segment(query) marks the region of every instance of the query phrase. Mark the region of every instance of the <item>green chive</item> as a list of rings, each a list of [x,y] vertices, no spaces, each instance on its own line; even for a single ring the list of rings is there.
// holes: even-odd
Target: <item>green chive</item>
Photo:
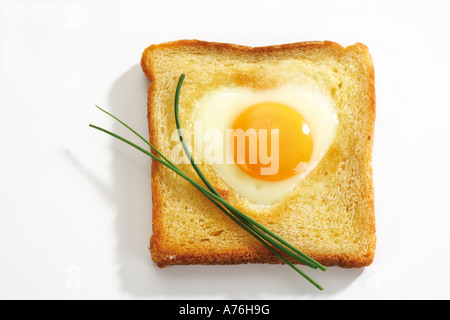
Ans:
[[[88,126],[106,133],[126,143],[172,170],[190,183],[201,192],[223,212],[229,216],[232,220],[263,244],[280,259],[291,267],[320,290],[324,289],[281,254],[283,253],[303,264],[315,269],[319,268],[325,272],[325,267],[302,252],[260,224],[226,202],[208,181],[198,166],[190,153],[183,136],[179,121],[179,99],[181,86],[185,76],[183,73],[180,77],[176,90],[174,107],[175,109],[175,118],[180,140],[187,156],[198,175],[208,189],[196,182],[186,175],[176,166],[171,162],[147,140],[125,123],[110,113],[97,106],[96,107],[112,117],[127,128],[147,144],[159,155],[159,157],[128,140],[107,130],[91,124]],[[280,254],[276,249],[281,251]]]

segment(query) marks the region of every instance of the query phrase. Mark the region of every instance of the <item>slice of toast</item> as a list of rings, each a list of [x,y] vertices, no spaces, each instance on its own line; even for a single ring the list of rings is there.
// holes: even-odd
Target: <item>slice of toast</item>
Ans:
[[[251,203],[231,189],[207,163],[198,165],[206,177],[228,202],[265,226],[325,266],[361,267],[370,265],[373,261],[376,241],[375,231],[374,198],[371,163],[375,115],[374,69],[367,47],[361,44],[345,47],[333,42],[308,42],[262,47],[251,47],[193,40],[183,40],[150,46],[144,51],[141,62],[143,70],[150,81],[148,93],[148,118],[151,143],[171,160],[177,141],[173,134],[176,128],[173,108],[176,85],[181,74],[186,74],[180,97],[180,122],[186,136],[193,135],[194,115],[200,99],[208,93],[223,88],[249,88],[256,91],[276,88],[286,83],[313,84],[333,101],[334,111],[339,119],[335,139],[317,166],[278,202],[264,207]],[[152,170],[153,230],[150,244],[152,259],[161,267],[173,264],[228,264],[251,263],[280,263],[278,258],[213,205],[207,198],[174,172],[153,161]],[[195,180],[201,182],[190,164],[179,164],[180,169]]]

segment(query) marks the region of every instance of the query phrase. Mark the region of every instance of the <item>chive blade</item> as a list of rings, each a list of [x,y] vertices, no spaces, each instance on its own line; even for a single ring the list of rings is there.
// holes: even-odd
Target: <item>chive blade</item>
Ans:
[[[108,134],[126,143],[152,158],[172,170],[179,175],[189,182],[212,201],[218,207],[237,223],[261,242],[265,244],[271,240],[263,233],[250,224],[244,219],[239,219],[234,216],[228,211],[223,208],[220,204],[224,205],[228,204],[224,199],[214,194],[190,178],[186,175],[179,169],[154,155],[150,152],[130,141],[110,131],[95,125],[90,124],[89,126],[93,128]],[[285,248],[276,243],[271,243],[274,245],[281,251],[295,259],[300,262],[313,268],[316,267],[301,258],[303,257],[293,256],[291,252],[286,251]],[[270,246],[269,249],[274,250]],[[262,241],[259,239],[263,239]]]

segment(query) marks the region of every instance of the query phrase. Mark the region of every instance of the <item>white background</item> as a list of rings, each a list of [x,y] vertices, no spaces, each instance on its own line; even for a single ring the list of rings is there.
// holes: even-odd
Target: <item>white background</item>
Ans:
[[[448,94],[450,90],[450,1],[349,1],[245,1],[241,0],[215,1],[36,1],[0,0],[0,298],[7,299],[411,299],[448,299],[450,280],[449,265],[450,223],[450,107]],[[234,43],[255,46],[311,40],[331,40],[346,45],[361,42],[367,45],[374,59],[376,75],[377,112],[373,163],[376,201],[377,249],[374,264],[366,269],[331,268],[326,272],[304,270],[326,288],[320,292],[286,266],[251,265],[235,266],[177,266],[159,270],[152,262],[147,248],[151,231],[150,161],[147,157],[108,136],[89,128],[91,122],[130,137],[126,132],[93,106],[100,105],[119,116],[143,134],[147,134],[146,104],[148,83],[139,66],[142,51],[150,44],[185,38]]]

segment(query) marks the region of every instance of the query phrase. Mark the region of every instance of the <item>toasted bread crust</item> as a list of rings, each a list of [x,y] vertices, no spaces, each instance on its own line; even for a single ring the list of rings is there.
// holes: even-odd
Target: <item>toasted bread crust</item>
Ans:
[[[366,92],[369,103],[367,115],[368,124],[365,128],[365,134],[367,140],[362,158],[366,162],[363,167],[371,169],[365,173],[364,194],[368,202],[365,221],[369,233],[373,234],[373,238],[370,242],[366,253],[357,257],[353,256],[324,254],[320,252],[313,252],[308,255],[327,266],[335,265],[347,268],[362,267],[372,264],[375,251],[375,227],[374,194],[371,168],[375,113],[374,67],[366,46],[360,43],[351,46],[345,47],[333,42],[325,41],[304,42],[260,47],[251,47],[232,44],[209,42],[194,40],[181,40],[151,46],[144,50],[141,62],[142,68],[150,82],[148,93],[148,118],[150,138],[150,142],[158,148],[160,143],[157,136],[157,126],[155,110],[155,86],[160,75],[155,72],[154,61],[149,58],[154,50],[166,49],[171,50],[176,50],[188,47],[195,47],[202,50],[226,52],[238,55],[245,55],[261,57],[277,54],[294,50],[306,51],[317,50],[325,50],[336,56],[348,55],[353,53],[364,58],[364,64],[367,69],[368,78]],[[153,259],[160,268],[173,264],[230,264],[253,263],[280,263],[280,260],[262,245],[241,248],[223,249],[215,251],[196,251],[191,248],[184,250],[178,247],[173,247],[164,242],[166,229],[163,224],[164,192],[161,187],[163,178],[161,172],[165,168],[154,160],[152,166],[153,231],[150,243],[150,249]]]

